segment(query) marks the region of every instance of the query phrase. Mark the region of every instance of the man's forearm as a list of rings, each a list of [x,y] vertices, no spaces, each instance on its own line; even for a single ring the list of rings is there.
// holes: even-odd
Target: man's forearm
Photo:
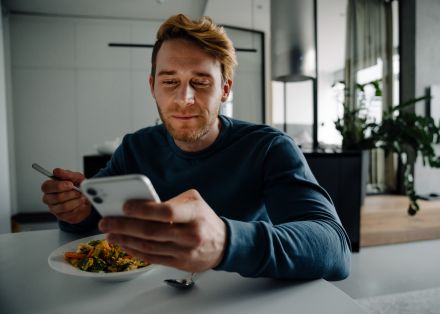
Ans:
[[[307,279],[322,278],[330,280],[339,280],[347,277],[349,273],[351,254],[345,233],[339,226],[337,222],[311,221],[302,221],[287,223],[275,226],[269,224],[265,222],[244,222],[225,219],[229,232],[228,246],[223,260],[216,269],[237,272],[244,276],[251,277],[266,277],[290,279]]]

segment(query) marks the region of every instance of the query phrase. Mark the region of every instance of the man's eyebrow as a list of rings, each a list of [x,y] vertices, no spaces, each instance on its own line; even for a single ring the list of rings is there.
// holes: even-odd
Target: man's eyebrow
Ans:
[[[173,70],[162,70],[158,72],[157,75],[158,76],[174,75],[177,74],[177,71]],[[212,75],[210,73],[204,72],[199,72],[197,71],[193,73],[197,76],[202,77],[212,78]]]
[[[202,77],[212,78],[212,75],[208,73],[204,72],[195,72],[196,75]]]
[[[172,70],[166,71],[168,70],[161,70],[163,71],[159,71],[157,74],[158,76],[165,75],[173,75],[177,73],[176,71]]]

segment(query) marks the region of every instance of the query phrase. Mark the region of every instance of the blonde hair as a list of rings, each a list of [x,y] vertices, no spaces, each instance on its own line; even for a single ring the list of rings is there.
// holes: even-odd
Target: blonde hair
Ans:
[[[221,63],[222,80],[233,80],[234,68],[237,63],[235,51],[232,42],[222,27],[217,25],[208,17],[203,17],[197,21],[190,20],[188,17],[182,14],[178,14],[170,17],[162,24],[157,33],[157,39],[153,49],[151,61],[151,74],[154,80],[156,69],[156,62],[158,52],[165,41],[173,39],[185,39],[194,42],[210,55]]]

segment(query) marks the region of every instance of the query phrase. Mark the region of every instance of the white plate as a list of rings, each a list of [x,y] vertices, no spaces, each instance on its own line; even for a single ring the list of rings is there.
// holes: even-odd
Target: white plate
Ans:
[[[72,252],[76,251],[78,244],[82,243],[86,243],[93,240],[98,240],[105,239],[105,234],[101,234],[99,235],[91,236],[70,242],[58,248],[51,253],[48,258],[48,263],[51,268],[56,271],[69,275],[91,278],[100,280],[115,281],[124,281],[133,279],[140,275],[145,273],[154,269],[156,267],[153,265],[149,265],[145,267],[135,270],[112,273],[96,273],[84,271],[74,267],[70,264],[64,259],[64,252]]]

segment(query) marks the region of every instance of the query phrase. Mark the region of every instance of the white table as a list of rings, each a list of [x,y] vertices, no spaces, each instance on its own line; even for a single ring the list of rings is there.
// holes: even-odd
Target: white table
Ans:
[[[58,313],[159,313],[163,314],[174,313],[253,313],[305,313],[348,314],[364,313],[360,307],[347,295],[327,281],[319,280],[304,282],[281,281],[262,278],[256,279],[244,278],[234,273],[211,271],[202,274],[195,287],[190,290],[183,291],[164,285],[163,279],[186,274],[174,269],[161,267],[130,281],[120,282],[105,282],[65,275],[54,271],[48,266],[47,259],[51,252],[63,244],[84,236],[76,236],[56,230],[39,231],[0,235],[0,313]]]

